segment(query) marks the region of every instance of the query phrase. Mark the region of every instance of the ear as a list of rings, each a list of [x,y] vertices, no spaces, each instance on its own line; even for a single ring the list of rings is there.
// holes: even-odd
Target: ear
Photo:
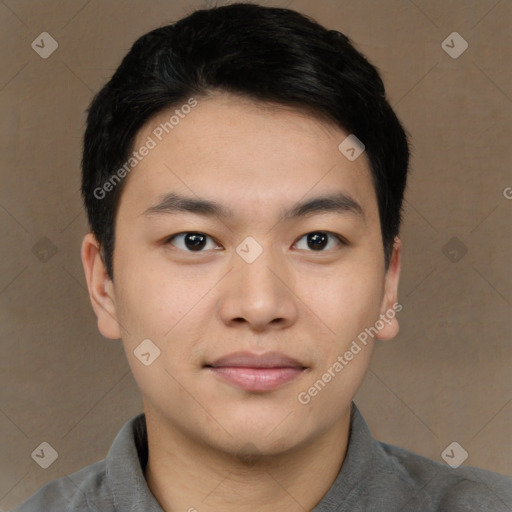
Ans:
[[[120,326],[117,320],[116,304],[113,281],[109,278],[102,258],[99,244],[93,233],[87,233],[83,240],[81,250],[81,256],[91,302],[92,306],[97,317],[98,328],[100,332],[104,337],[112,339],[117,339],[121,338],[121,333]]]
[[[381,307],[379,319],[384,323],[384,328],[380,329],[375,338],[382,340],[388,340],[394,338],[397,334],[399,330],[399,325],[395,314],[403,308],[397,301],[399,280],[401,267],[401,241],[399,237],[395,237],[389,265],[385,278],[384,292]]]

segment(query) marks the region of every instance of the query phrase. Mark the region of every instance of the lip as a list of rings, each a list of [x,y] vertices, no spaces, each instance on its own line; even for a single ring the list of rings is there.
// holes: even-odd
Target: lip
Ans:
[[[235,352],[219,358],[213,362],[207,364],[207,366],[216,367],[239,367],[262,368],[306,368],[299,361],[279,352],[269,352],[261,354],[257,354],[249,352]]]
[[[307,368],[295,359],[278,352],[271,352],[263,354],[255,354],[247,352],[236,352],[222,357],[204,366],[208,370],[223,380],[247,391],[270,391],[300,376]]]

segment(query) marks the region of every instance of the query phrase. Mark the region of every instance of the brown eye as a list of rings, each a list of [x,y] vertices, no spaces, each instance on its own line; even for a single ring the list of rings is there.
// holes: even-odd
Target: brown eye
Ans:
[[[211,240],[213,247],[208,248],[213,248],[217,247],[212,238],[205,234],[197,232],[183,232],[185,233],[180,233],[167,238],[166,243],[174,246],[181,250],[189,252],[204,252],[203,250],[207,245],[209,240]]]
[[[300,238],[296,245],[298,245],[302,239],[306,239],[306,247],[298,247],[299,249],[304,250],[310,250],[320,252],[326,252],[323,250],[327,247],[330,249],[336,247],[340,245],[344,245],[344,241],[337,235],[331,233],[319,231],[315,231],[307,234]],[[337,241],[334,246],[329,247],[329,239],[333,239]]]

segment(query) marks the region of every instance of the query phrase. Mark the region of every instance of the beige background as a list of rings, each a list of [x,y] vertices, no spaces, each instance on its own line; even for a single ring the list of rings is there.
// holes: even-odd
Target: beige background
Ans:
[[[378,345],[366,380],[356,399],[376,438],[441,461],[441,451],[455,440],[470,454],[465,463],[512,475],[512,389],[510,320],[512,311],[511,221],[512,201],[504,197],[511,186],[511,0],[478,0],[297,1],[266,3],[294,8],[312,16],[328,27],[345,32],[381,71],[392,103],[413,137],[414,150],[403,231],[404,251],[401,291],[401,331],[396,340]],[[188,1],[67,1],[3,0],[0,4],[1,53],[0,98],[0,159],[1,163],[0,218],[2,253],[0,284],[1,367],[0,380],[0,510],[11,509],[47,482],[103,458],[117,432],[128,419],[142,411],[142,402],[119,343],[100,336],[89,301],[79,254],[81,239],[87,228],[79,194],[81,145],[86,108],[94,93],[104,84],[136,38],[151,29],[175,20],[205,3]],[[44,440],[58,451],[58,460],[44,471],[31,458],[32,451]],[[30,47],[33,40],[46,30],[60,45],[48,59],[43,59]],[[469,43],[469,48],[455,60],[442,49],[441,42],[455,30]],[[446,245],[455,236],[463,246]]]

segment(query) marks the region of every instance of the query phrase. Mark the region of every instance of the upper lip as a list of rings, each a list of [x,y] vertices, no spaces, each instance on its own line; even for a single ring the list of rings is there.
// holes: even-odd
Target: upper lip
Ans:
[[[247,352],[235,352],[221,357],[212,362],[205,365],[205,366],[216,367],[239,367],[262,368],[304,368],[306,367],[295,359],[279,352],[269,352],[262,354],[258,354]]]

